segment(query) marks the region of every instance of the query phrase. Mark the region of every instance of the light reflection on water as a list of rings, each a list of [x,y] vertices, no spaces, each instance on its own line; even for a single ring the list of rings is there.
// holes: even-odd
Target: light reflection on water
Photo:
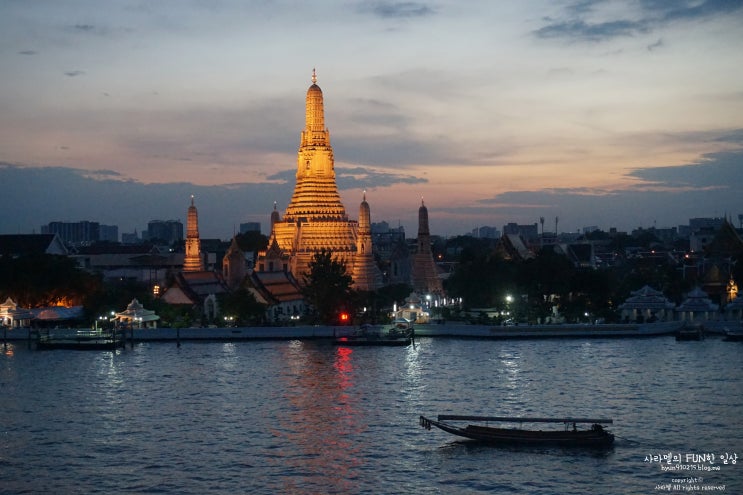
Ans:
[[[642,461],[646,454],[671,450],[680,452],[735,451],[743,458],[743,346],[714,339],[682,345],[672,339],[618,340],[485,341],[423,338],[407,348],[347,348],[320,341],[161,344],[144,344],[118,351],[33,351],[19,344],[9,344],[0,355],[0,493],[574,493],[654,493],[654,486],[670,477]],[[616,448],[602,453],[533,449],[493,449],[417,427],[417,415],[439,413],[559,416],[613,416]],[[728,493],[743,493],[739,466],[706,477],[726,484]]]

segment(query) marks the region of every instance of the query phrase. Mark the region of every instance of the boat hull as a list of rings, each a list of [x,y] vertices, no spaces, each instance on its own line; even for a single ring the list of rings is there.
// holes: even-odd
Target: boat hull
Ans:
[[[355,338],[353,337],[342,337],[334,339],[337,345],[350,346],[409,346],[412,340],[410,338],[388,339],[381,338],[377,339],[369,339],[362,337]]]
[[[68,349],[87,350],[111,350],[124,346],[124,336],[123,332],[117,331],[96,331],[65,329],[37,333],[36,346],[38,350]]]
[[[462,437],[493,445],[510,446],[548,446],[598,448],[608,448],[614,443],[614,435],[606,431],[599,425],[595,425],[589,430],[540,431],[506,428],[498,428],[475,425],[469,425],[462,427],[439,421],[435,421],[421,416],[420,422],[423,427],[429,429],[434,426],[446,432]]]
[[[363,325],[358,329],[354,329],[344,333],[335,332],[335,342],[337,345],[352,346],[405,346],[410,345],[413,339],[413,329],[407,322],[403,328],[399,323],[391,328],[383,329],[370,325]]]
[[[56,349],[79,350],[112,350],[124,346],[124,341],[106,342],[67,341],[58,341],[48,342],[38,341],[36,347],[39,350],[52,350]]]

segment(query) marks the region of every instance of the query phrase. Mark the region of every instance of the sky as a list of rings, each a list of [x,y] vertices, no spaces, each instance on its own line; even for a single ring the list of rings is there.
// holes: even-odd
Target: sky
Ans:
[[[145,230],[149,220],[185,219],[194,194],[202,238],[230,238],[242,222],[260,222],[266,234],[273,205],[283,212],[292,196],[300,134],[304,125],[304,100],[314,67],[322,89],[340,193],[349,216],[355,220],[365,190],[373,221],[403,226],[410,237],[416,236],[418,206],[426,201],[432,235],[461,235],[481,226],[545,223],[545,230],[575,231],[590,226],[618,230],[685,225],[691,217],[730,217],[738,226],[743,202],[743,0],[398,1],[142,0],[0,0],[0,209],[0,233],[32,233],[51,221],[90,221],[119,226],[119,233]]]

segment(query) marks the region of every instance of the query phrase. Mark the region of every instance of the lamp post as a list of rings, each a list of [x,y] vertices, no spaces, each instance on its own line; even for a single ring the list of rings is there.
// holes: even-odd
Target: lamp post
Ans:
[[[509,323],[508,319],[509,320],[512,320],[511,311],[511,304],[513,301],[513,296],[509,294],[508,293],[505,297],[506,307],[506,311],[507,321],[505,322]]]

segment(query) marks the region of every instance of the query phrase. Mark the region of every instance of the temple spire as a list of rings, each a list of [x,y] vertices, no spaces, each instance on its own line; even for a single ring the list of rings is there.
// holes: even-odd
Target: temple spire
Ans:
[[[188,209],[187,218],[187,233],[185,243],[185,254],[183,271],[189,272],[202,271],[204,268],[201,256],[200,245],[200,239],[198,225],[198,213],[194,203],[194,196],[191,194],[191,204]]]
[[[313,68],[313,83],[308,89],[306,95],[306,117],[305,128],[301,134],[297,161],[296,186],[291,200],[284,216],[285,220],[296,221],[300,219],[328,219],[343,220],[347,218],[345,210],[341,202],[335,179],[334,161],[329,132],[325,127],[324,118],[324,102],[322,90],[315,82],[318,76]]]
[[[316,84],[317,78],[315,70],[313,68],[312,81],[313,83],[307,91],[306,100],[306,115],[305,130],[303,134],[306,134],[304,143],[312,145],[327,145],[328,138],[324,122],[324,109],[323,94],[319,86]]]
[[[438,276],[438,270],[435,263],[432,252],[429,225],[428,211],[421,197],[421,205],[419,208],[419,220],[417,246],[417,252],[413,254],[412,265],[412,285],[416,291],[426,293],[441,293],[443,290],[442,283]]]

